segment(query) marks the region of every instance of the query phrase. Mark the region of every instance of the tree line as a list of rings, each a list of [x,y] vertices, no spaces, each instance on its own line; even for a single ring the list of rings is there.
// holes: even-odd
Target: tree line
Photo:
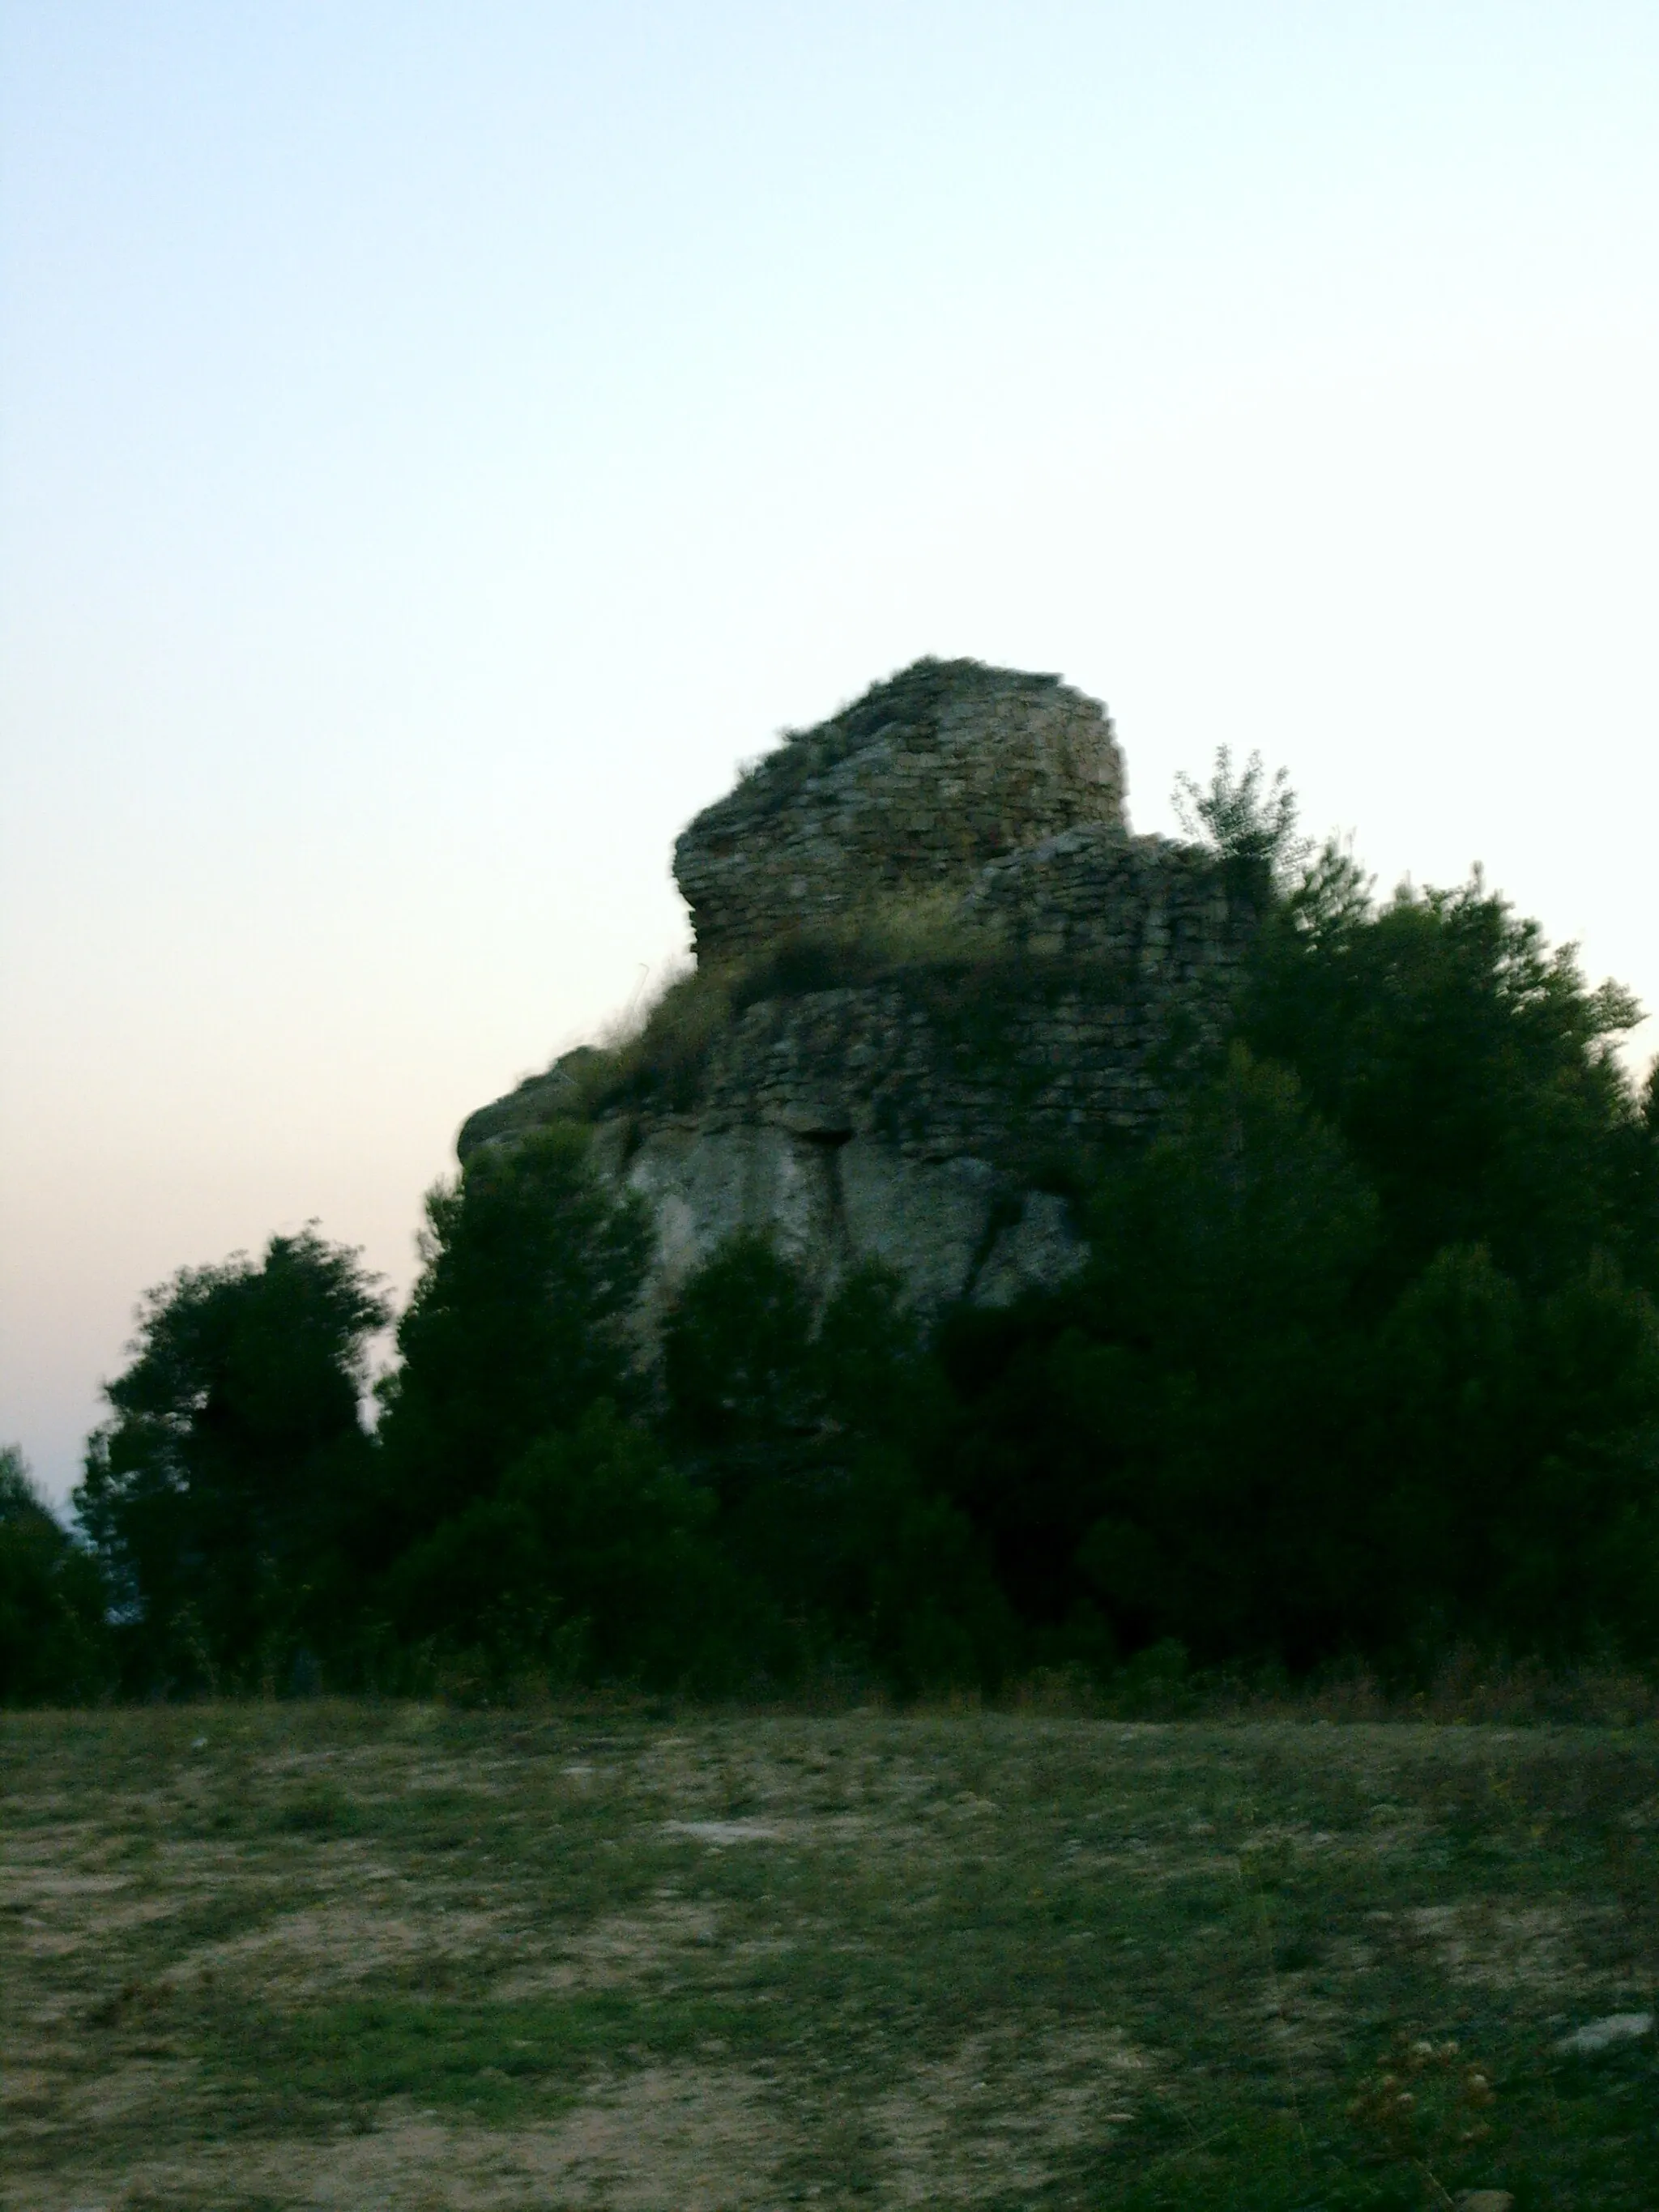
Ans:
[[[925,1334],[879,1269],[854,1273],[821,1308],[788,1260],[759,1237],[727,1243],[684,1286],[647,1361],[632,1325],[652,1234],[641,1202],[594,1175],[577,1124],[482,1148],[428,1198],[418,1281],[396,1325],[396,1363],[370,1393],[368,1349],[393,1316],[357,1255],[308,1230],[151,1292],[64,1528],[40,1504],[15,1453],[0,1461],[0,1698],[223,1692],[615,1682],[711,1693],[788,1688],[832,1673],[909,1693],[1064,1665],[1103,1674],[1148,1650],[1297,1674],[1350,1658],[1409,1680],[1460,1643],[1551,1662],[1659,1660],[1659,1068],[1638,1086],[1614,1048],[1638,1012],[1483,884],[1376,896],[1349,854],[1300,842],[1288,791],[1221,757],[1209,787],[1185,787],[1189,819],[1263,917],[1229,1037],[1147,1143],[1083,1148],[1059,1170],[1089,1237],[1089,1265],[1064,1288],[994,1313],[962,1309]]]

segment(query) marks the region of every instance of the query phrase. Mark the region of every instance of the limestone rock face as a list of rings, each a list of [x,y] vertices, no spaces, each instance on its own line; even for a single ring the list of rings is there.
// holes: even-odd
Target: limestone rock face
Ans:
[[[682,833],[675,849],[675,877],[691,911],[699,960],[725,960],[766,951],[781,933],[846,925],[883,902],[964,887],[984,863],[1080,823],[1122,824],[1124,787],[1122,759],[1103,708],[1053,678],[988,668],[973,661],[922,661],[874,689],[836,717],[792,736]]]
[[[683,833],[676,869],[696,921],[699,969],[634,1043],[610,1054],[582,1049],[469,1119],[458,1142],[461,1155],[556,1117],[589,1121],[600,1170],[647,1199],[659,1236],[645,1320],[659,1319],[690,1273],[735,1233],[766,1234],[823,1294],[862,1261],[891,1267],[926,1315],[964,1299],[994,1306],[1061,1285],[1087,1257],[1066,1198],[1067,1164],[1103,1144],[1149,1133],[1221,1037],[1255,920],[1212,853],[1128,832],[1121,758],[1103,709],[1054,679],[957,662],[921,662],[781,749]],[[921,937],[889,926],[920,902],[928,919]]]
[[[653,1126],[630,1155],[617,1123],[601,1126],[596,1154],[601,1169],[647,1200],[658,1226],[657,1259],[647,1294],[647,1323],[657,1322],[689,1275],[734,1234],[761,1233],[799,1267],[816,1291],[824,1295],[855,1266],[874,1261],[900,1276],[914,1304],[930,1315],[984,1288],[983,1304],[1009,1303],[1026,1290],[1057,1286],[1086,1256],[1061,1200],[1019,1191],[1017,1181],[972,1155],[916,1160],[867,1135],[836,1143],[763,1121],[713,1126],[690,1121]]]

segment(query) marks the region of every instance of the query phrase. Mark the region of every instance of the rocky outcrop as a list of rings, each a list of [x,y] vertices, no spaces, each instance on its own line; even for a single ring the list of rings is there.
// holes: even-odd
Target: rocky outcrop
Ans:
[[[659,1231],[650,1307],[665,1306],[691,1269],[739,1231],[766,1233],[823,1290],[865,1260],[891,1266],[924,1311],[963,1299],[994,1305],[1061,1282],[1085,1255],[1066,1196],[1079,1155],[1149,1130],[1225,1030],[1232,992],[1254,923],[1212,853],[1128,832],[1121,757],[1103,709],[1048,677],[923,661],[815,730],[793,736],[678,840],[675,867],[695,920],[700,972],[671,994],[636,1042],[609,1055],[583,1049],[468,1121],[461,1153],[560,1115],[591,1121],[598,1164],[649,1201]]]

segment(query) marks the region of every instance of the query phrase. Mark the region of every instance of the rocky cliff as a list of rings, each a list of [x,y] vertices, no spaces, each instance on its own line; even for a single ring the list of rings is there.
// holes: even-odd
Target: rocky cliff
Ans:
[[[734,1232],[766,1232],[823,1288],[865,1259],[892,1266],[924,1310],[963,1299],[996,1304],[1063,1279],[1084,1255],[1067,1194],[1080,1156],[1153,1127],[1187,1073],[1220,1036],[1254,921],[1212,854],[1128,831],[1122,758],[1103,709],[1054,678],[957,662],[921,661],[768,756],[678,839],[675,874],[693,915],[698,968],[661,1000],[640,1036],[610,1053],[584,1048],[469,1119],[458,1140],[461,1155],[556,1117],[591,1122],[600,1167],[649,1200],[659,1237],[650,1302],[660,1308],[691,1269]]]

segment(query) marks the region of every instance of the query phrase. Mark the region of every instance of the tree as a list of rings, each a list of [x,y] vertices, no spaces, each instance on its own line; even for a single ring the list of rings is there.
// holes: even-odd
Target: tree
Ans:
[[[1380,1445],[1375,1473],[1376,1552],[1398,1639],[1424,1643],[1449,1632],[1555,1658],[1602,1648],[1643,1658],[1659,1651],[1659,1309],[1602,1255],[1563,1288],[1530,1298],[1482,1247],[1445,1247],[1401,1296],[1381,1331],[1374,1433]]]
[[[119,1600],[130,1668],[139,1682],[178,1686],[285,1678],[297,1656],[335,1638],[371,1499],[371,1442],[360,1417],[368,1340],[389,1318],[386,1302],[354,1251],[326,1243],[310,1226],[295,1236],[272,1237],[258,1266],[239,1254],[221,1265],[185,1269],[146,1297],[129,1368],[105,1389],[113,1417],[93,1435],[75,1508]]]
[[[1107,1174],[1088,1212],[1093,1260],[1085,1280],[1061,1296],[1004,1316],[957,1316],[944,1351],[961,1403],[950,1453],[952,1492],[988,1539],[1003,1585],[1022,1617],[1048,1634],[1076,1618],[1081,1644],[1099,1643],[1098,1613],[1127,1649],[1174,1636],[1214,1658],[1254,1650],[1305,1660],[1341,1632],[1354,1585],[1353,1547],[1342,1477],[1358,1286],[1377,1237],[1376,1203],[1339,1137],[1311,1107],[1293,1076],[1236,1045],[1221,1069],[1150,1144]]]
[[[506,1676],[538,1664],[575,1679],[718,1686],[732,1677],[749,1596],[708,1534],[714,1498],[675,1470],[653,1439],[602,1399],[589,1408],[571,1431],[544,1434],[506,1474],[497,1490],[443,1522],[394,1563],[383,1589],[387,1610],[407,1641],[428,1644],[438,1654],[477,1654],[490,1672]]]
[[[1211,782],[1203,787],[1186,772],[1177,775],[1173,797],[1177,818],[1191,838],[1211,848],[1222,861],[1235,887],[1261,910],[1291,893],[1304,874],[1312,849],[1297,831],[1299,806],[1283,767],[1268,778],[1260,752],[1253,752],[1242,773],[1234,772],[1229,747],[1217,749]]]
[[[107,1686],[109,1671],[104,1585],[96,1562],[63,1528],[36,1491],[19,1449],[0,1447],[0,1704],[82,1702]]]
[[[973,1528],[922,1470],[946,1411],[945,1383],[891,1274],[873,1264],[852,1271],[817,1309],[799,1270],[763,1237],[730,1238],[687,1281],[663,1334],[665,1428],[689,1470],[714,1490],[720,1506],[715,1532],[736,1563],[776,1601],[796,1631],[796,1664],[836,1655],[880,1671],[903,1692],[949,1681],[995,1682],[1007,1664],[1013,1625]]]
[[[1316,849],[1297,834],[1297,805],[1282,769],[1269,780],[1257,754],[1238,775],[1223,747],[1208,787],[1178,777],[1175,805],[1189,834],[1210,845],[1255,905],[1261,923],[1240,1014],[1240,1033],[1257,1054],[1294,1069],[1314,1106],[1339,1130],[1382,1202],[1385,1228],[1382,1283],[1396,1293],[1446,1244],[1486,1245],[1498,1265],[1529,1287],[1566,1279],[1598,1249],[1617,1252],[1625,1268],[1651,1291],[1659,1288],[1659,1078],[1641,1100],[1616,1057],[1614,1041],[1641,1018],[1635,1000],[1617,984],[1586,985],[1572,945],[1550,951],[1538,922],[1518,917],[1476,870],[1464,886],[1420,890],[1407,883],[1380,907],[1353,857],[1333,840]]]
[[[1616,985],[1589,986],[1571,946],[1554,951],[1480,878],[1452,890],[1402,889],[1380,906],[1352,855],[1334,842],[1314,852],[1297,835],[1294,797],[1254,758],[1239,776],[1223,751],[1209,789],[1182,783],[1183,816],[1255,904],[1258,923],[1226,1058],[1169,1107],[1151,1141],[1102,1170],[1089,1213],[1094,1263],[1081,1285],[1006,1316],[956,1316],[942,1347],[960,1407],[948,1448],[951,1489],[987,1539],[1016,1610],[1048,1636],[1092,1606],[1128,1648],[1176,1637],[1212,1659],[1268,1655],[1302,1666],[1346,1649],[1408,1666],[1457,1636],[1563,1656],[1606,1647],[1649,1656],[1659,1644],[1659,1071],[1638,1092],[1613,1048],[1639,1010]]]
[[[1382,1203],[1384,1281],[1397,1291],[1446,1244],[1486,1245],[1498,1265],[1530,1288],[1567,1279],[1599,1248],[1616,1252],[1638,1280],[1659,1289],[1659,1126],[1644,1109],[1613,1051],[1613,1041],[1638,1018],[1639,1008],[1619,986],[1587,987],[1571,945],[1550,951],[1537,922],[1519,918],[1478,876],[1455,890],[1401,889],[1379,909],[1363,894],[1352,866],[1328,849],[1263,928],[1243,1012],[1243,1031],[1255,1050],[1294,1068],[1314,1104],[1340,1131]]]
[[[641,1200],[607,1188],[591,1168],[585,1131],[560,1124],[513,1142],[483,1146],[471,1155],[459,1178],[428,1194],[423,1269],[396,1334],[401,1364],[381,1387],[385,1559],[495,1490],[506,1471],[547,1432],[571,1429],[600,1397],[624,1405],[637,1393],[631,1322],[647,1265],[651,1230]]]
[[[731,1480],[750,1465],[774,1472],[818,1437],[825,1415],[813,1346],[811,1296],[799,1271],[763,1236],[749,1232],[730,1237],[693,1273],[682,1289],[663,1332],[662,1369],[669,1432],[678,1445]]]

